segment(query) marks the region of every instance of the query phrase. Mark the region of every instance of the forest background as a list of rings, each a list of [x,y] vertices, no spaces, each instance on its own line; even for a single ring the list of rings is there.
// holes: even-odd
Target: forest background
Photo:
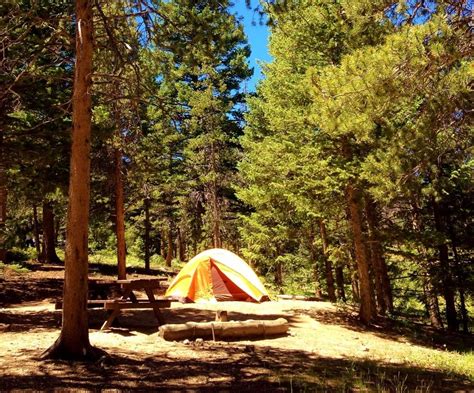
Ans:
[[[255,21],[270,24],[269,50],[273,60],[264,65],[264,78],[253,95],[243,88],[253,72],[248,65],[250,49],[242,26],[228,1],[136,1],[94,2],[94,66],[92,78],[91,203],[89,234],[89,260],[117,265],[117,276],[124,277],[127,266],[142,264],[146,268],[177,267],[205,248],[223,247],[241,254],[265,280],[274,293],[298,293],[360,304],[360,318],[367,323],[382,315],[408,314],[429,321],[437,328],[468,331],[473,310],[473,241],[472,22],[472,1],[342,1],[326,0],[278,1],[255,4]],[[2,265],[35,257],[45,263],[60,263],[65,237],[74,61],[74,11],[69,1],[12,1],[0,7],[3,52],[0,80],[0,227]]]

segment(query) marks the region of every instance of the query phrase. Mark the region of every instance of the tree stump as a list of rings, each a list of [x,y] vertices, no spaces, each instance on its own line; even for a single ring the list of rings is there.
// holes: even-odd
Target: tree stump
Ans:
[[[228,315],[227,311],[218,310],[217,312],[216,310],[215,321],[218,322],[228,322]]]

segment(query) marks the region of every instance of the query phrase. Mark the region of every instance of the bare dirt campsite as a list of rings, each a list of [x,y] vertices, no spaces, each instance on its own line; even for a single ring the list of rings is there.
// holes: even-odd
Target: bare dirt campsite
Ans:
[[[323,392],[474,392],[474,195],[473,26],[474,0],[7,0],[0,7],[0,392],[42,391]]]
[[[61,296],[63,272],[56,266],[37,266],[27,273],[7,271],[0,283],[0,391],[7,391],[109,391],[151,390],[176,391],[322,391],[385,391],[389,392],[428,391],[466,392],[474,389],[472,362],[459,350],[472,351],[472,342],[461,336],[436,334],[425,327],[393,322],[384,326],[364,327],[359,323],[353,310],[322,301],[281,300],[262,303],[228,302],[213,304],[187,304],[173,303],[171,308],[162,310],[167,323],[213,321],[216,310],[227,310],[229,320],[265,319],[286,318],[290,327],[288,334],[278,337],[228,341],[196,340],[166,341],[159,337],[156,320],[150,310],[128,310],[118,317],[117,326],[108,331],[98,330],[106,317],[105,310],[89,310],[91,343],[106,351],[107,355],[92,362],[78,362],[39,360],[39,355],[53,343],[60,331],[61,311],[55,309],[55,300]],[[147,277],[134,273],[131,277]],[[95,274],[103,279],[110,276]]]

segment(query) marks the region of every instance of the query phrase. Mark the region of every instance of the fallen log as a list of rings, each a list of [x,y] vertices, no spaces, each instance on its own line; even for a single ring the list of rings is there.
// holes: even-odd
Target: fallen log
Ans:
[[[159,336],[168,341],[172,340],[193,339],[199,338],[206,339],[228,339],[245,338],[266,337],[284,334],[288,331],[289,326],[287,320],[283,318],[273,320],[254,320],[221,322],[208,322],[202,323],[192,322],[188,322],[184,324],[169,324],[160,326],[159,331]]]

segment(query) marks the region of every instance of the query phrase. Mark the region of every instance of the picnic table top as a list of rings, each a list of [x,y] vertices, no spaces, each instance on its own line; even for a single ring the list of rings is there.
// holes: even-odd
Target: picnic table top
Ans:
[[[107,285],[112,284],[117,284],[117,280],[113,279],[96,278],[90,277],[89,277],[88,281],[90,282],[88,283],[99,284]]]

